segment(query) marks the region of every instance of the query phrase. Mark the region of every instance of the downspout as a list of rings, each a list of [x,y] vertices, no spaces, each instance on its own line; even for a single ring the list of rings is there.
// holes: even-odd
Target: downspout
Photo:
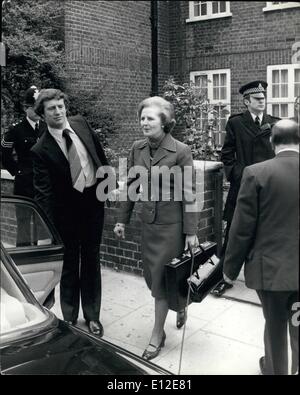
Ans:
[[[151,62],[152,68],[151,89],[151,96],[159,95],[158,94],[158,7],[157,0],[151,0],[151,18],[150,16],[151,24]]]
[[[6,52],[5,45],[2,41],[2,29],[0,29],[0,66],[6,66]],[[1,10],[0,19],[2,23],[2,10],[5,4],[5,2],[3,1],[1,1]],[[1,67],[0,69],[0,74],[2,77]]]

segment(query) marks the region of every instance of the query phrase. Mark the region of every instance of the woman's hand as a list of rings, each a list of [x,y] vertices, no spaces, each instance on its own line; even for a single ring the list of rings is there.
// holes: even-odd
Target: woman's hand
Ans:
[[[198,238],[196,234],[192,235],[186,235],[185,244],[185,250],[188,250],[188,244],[190,244],[192,248],[195,248],[199,246],[199,242]]]
[[[114,228],[114,232],[117,237],[120,238],[125,239],[125,224],[121,223],[117,223]]]

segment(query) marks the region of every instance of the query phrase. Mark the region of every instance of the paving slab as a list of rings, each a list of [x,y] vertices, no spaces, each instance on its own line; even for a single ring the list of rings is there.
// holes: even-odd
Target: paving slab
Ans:
[[[263,354],[263,330],[264,322],[261,307],[257,304],[249,304],[255,292],[250,289],[250,298],[242,277],[236,283],[233,289],[220,298],[209,295],[200,303],[193,303],[189,305],[186,329],[182,328],[179,331],[176,327],[176,312],[169,311],[166,321],[165,329],[167,336],[166,343],[158,357],[153,360],[156,364],[165,368],[176,374],[178,373],[181,349],[182,337],[184,332],[184,343],[181,368],[181,374],[191,375],[218,374],[229,375],[250,374],[259,374],[258,361]],[[138,355],[142,355],[150,339],[153,324],[154,312],[154,301],[142,277],[135,275],[107,268],[102,268],[102,305],[100,318],[105,330],[104,339],[120,346]],[[59,286],[56,290],[56,302],[52,310],[58,317],[62,318],[59,300]],[[81,329],[87,330],[80,307],[78,325]]]

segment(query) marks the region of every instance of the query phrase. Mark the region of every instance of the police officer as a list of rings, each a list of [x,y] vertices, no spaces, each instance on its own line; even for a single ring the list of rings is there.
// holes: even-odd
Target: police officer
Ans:
[[[229,119],[226,126],[226,134],[224,144],[221,151],[221,159],[224,165],[224,169],[227,180],[230,182],[230,187],[225,205],[223,218],[227,223],[224,241],[221,256],[221,260],[223,260],[227,244],[229,231],[235,208],[241,180],[244,168],[247,166],[273,158],[275,154],[270,143],[271,127],[280,119],[264,113],[266,102],[265,98],[267,85],[269,85],[264,81],[259,80],[248,83],[240,88],[239,93],[243,95],[243,102],[248,110],[243,113],[232,115]],[[217,296],[223,295],[225,291],[233,286],[231,281],[224,279],[215,288],[212,293]]]
[[[36,86],[32,86],[25,92],[23,106],[26,116],[22,121],[12,126],[4,135],[1,142],[2,154],[2,161],[3,167],[7,169],[11,175],[15,176],[14,187],[14,194],[34,198],[33,181],[33,168],[31,154],[30,150],[37,141],[46,125],[40,121],[40,117],[34,112],[33,107],[39,92]],[[18,224],[17,245],[22,246],[30,245],[32,241],[30,238],[30,228],[31,214],[21,207],[16,207],[16,215]]]

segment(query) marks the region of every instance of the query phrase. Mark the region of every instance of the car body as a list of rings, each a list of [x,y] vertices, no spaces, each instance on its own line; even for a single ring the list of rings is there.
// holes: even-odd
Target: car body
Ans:
[[[67,375],[97,374],[104,375],[122,375],[171,374],[171,373],[109,342],[92,335],[57,318],[54,314],[39,303],[27,285],[18,269],[1,245],[1,318],[0,322],[1,326],[0,334],[1,374],[36,375],[42,374]]]
[[[5,233],[2,233],[1,250],[0,344],[0,373],[8,375],[37,375],[41,374],[66,375],[80,375],[84,374],[103,375],[167,375],[171,373],[142,358],[111,343],[86,332],[59,319],[43,305],[53,290],[59,279],[62,261],[63,246],[56,232],[32,200],[13,196],[3,198],[1,208],[1,220],[5,220]],[[30,245],[19,247],[15,245],[17,227],[14,217],[14,207],[19,204],[34,211],[35,219],[42,222],[37,225],[39,237],[35,237],[34,242]],[[14,263],[14,257],[19,264]]]
[[[55,286],[59,283],[61,275],[63,260],[63,243],[58,233],[41,208],[37,205],[35,201],[27,197],[12,195],[1,195],[1,241],[8,253],[15,263],[38,300],[49,309],[54,305],[54,296]],[[26,231],[20,232],[21,225]]]

